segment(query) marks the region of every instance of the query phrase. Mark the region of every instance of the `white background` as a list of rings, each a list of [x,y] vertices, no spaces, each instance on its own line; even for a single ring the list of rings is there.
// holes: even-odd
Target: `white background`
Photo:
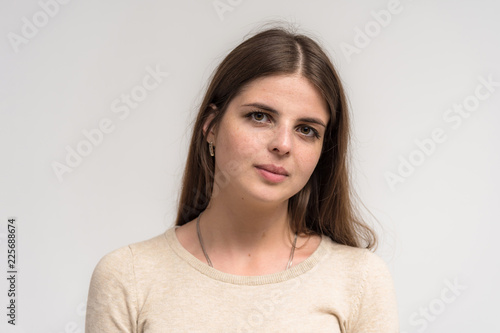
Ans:
[[[395,281],[402,332],[500,332],[497,316],[499,293],[498,235],[499,167],[500,86],[493,87],[486,98],[457,125],[442,118],[454,104],[473,103],[480,76],[500,83],[499,5],[498,1],[402,0],[385,27],[376,22],[374,14],[387,9],[390,1],[317,0],[313,1],[219,1],[232,9],[219,14],[210,0],[163,1],[76,1],[52,7],[52,17],[43,13],[42,5],[50,0],[16,2],[1,0],[0,19],[0,196],[0,277],[6,272],[6,218],[13,216],[18,219],[18,304],[16,329],[6,325],[7,281],[2,277],[0,284],[1,332],[83,332],[85,305],[91,273],[101,256],[119,247],[156,236],[174,223],[178,191],[193,120],[210,74],[223,57],[259,25],[273,18],[289,21],[317,36],[332,56],[347,89],[352,108],[354,132],[354,173],[360,197],[383,227],[377,226],[381,243],[377,253],[387,261]],[[54,162],[66,164],[67,146],[74,149],[86,139],[82,131],[95,129],[103,118],[108,118],[114,127],[71,172],[64,173],[60,182],[53,168]],[[148,68],[170,73],[127,117],[112,111],[112,101],[140,86]],[[401,158],[410,159],[421,164],[391,188],[385,177],[388,172],[397,174]],[[437,127],[446,139],[425,156],[414,141],[428,139]],[[34,20],[41,26],[20,44],[12,43],[15,34],[18,41]],[[359,32],[367,29],[370,36],[363,46]],[[349,56],[345,52],[347,43],[358,50]],[[462,287],[449,290],[455,283]]]

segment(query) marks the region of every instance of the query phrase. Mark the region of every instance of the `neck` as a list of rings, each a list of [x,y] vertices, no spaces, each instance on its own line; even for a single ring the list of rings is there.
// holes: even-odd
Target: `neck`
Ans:
[[[259,254],[272,253],[279,251],[289,251],[291,246],[292,233],[289,228],[288,201],[277,204],[251,202],[221,192],[213,198],[201,217],[200,226],[206,248],[212,253],[224,253],[229,256],[240,257],[244,254],[258,256]]]

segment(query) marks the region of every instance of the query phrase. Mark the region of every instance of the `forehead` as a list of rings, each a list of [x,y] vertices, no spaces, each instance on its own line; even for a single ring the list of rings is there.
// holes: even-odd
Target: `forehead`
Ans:
[[[234,104],[238,107],[243,104],[258,102],[269,104],[280,112],[287,113],[313,114],[328,123],[330,116],[326,100],[315,86],[307,79],[299,75],[274,75],[256,79],[247,84],[233,100]]]

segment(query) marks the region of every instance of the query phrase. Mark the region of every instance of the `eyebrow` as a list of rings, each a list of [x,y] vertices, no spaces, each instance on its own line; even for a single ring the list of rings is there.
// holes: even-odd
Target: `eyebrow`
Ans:
[[[279,115],[279,111],[276,110],[264,104],[260,103],[250,103],[248,104],[244,104],[241,106],[249,106],[259,108],[274,114]],[[300,118],[297,120],[304,122],[317,124],[322,126],[326,128],[326,124],[324,122],[317,118],[307,117],[302,117],[304,118]]]

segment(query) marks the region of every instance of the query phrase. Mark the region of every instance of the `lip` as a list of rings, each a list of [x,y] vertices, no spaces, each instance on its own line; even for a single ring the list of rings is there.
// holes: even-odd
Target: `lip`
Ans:
[[[287,176],[289,175],[286,169],[282,167],[277,166],[272,164],[266,164],[264,165],[256,165],[256,168],[265,170],[266,171],[276,174],[280,175]]]
[[[288,172],[284,168],[273,165],[257,165],[255,167],[260,175],[266,180],[273,183],[278,183],[283,181],[287,176],[288,178]]]

